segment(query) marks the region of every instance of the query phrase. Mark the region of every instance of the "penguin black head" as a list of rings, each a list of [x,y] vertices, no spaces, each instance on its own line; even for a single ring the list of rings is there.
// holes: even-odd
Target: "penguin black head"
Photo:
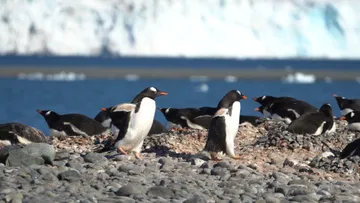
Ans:
[[[225,95],[219,103],[217,107],[217,109],[224,108],[229,108],[234,102],[239,101],[242,99],[246,99],[248,98],[239,91],[237,90],[231,90]]]
[[[141,99],[145,97],[150,97],[148,98],[154,99],[159,96],[165,95],[169,94],[167,92],[161,91],[158,89],[154,87],[149,87],[145,89],[141,92],[133,99],[132,103],[136,103],[140,101]]]
[[[261,104],[262,105],[266,105],[270,102],[271,102],[276,99],[276,97],[270,96],[263,95],[265,96],[257,97],[253,98],[253,100]]]
[[[357,112],[350,112],[344,116],[340,117],[340,120],[345,120],[349,122],[350,123],[351,123],[357,119]]]
[[[51,126],[53,122],[55,122],[60,119],[60,115],[50,110],[39,110],[38,108],[37,112],[43,116],[50,128],[50,124]]]
[[[324,113],[326,116],[330,116],[332,119],[332,109],[330,104],[324,104],[320,107],[319,111]]]
[[[332,95],[335,97],[335,98],[339,107],[341,110],[345,109],[347,104],[348,104],[348,99],[344,97],[339,96],[335,94]]]

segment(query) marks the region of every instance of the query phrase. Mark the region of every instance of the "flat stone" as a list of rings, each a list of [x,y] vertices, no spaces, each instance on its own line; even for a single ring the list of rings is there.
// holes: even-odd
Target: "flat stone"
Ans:
[[[6,165],[11,167],[24,166],[29,166],[35,164],[39,165],[43,165],[44,164],[44,160],[40,157],[33,156],[27,153],[26,153],[20,149],[16,149],[18,150],[13,150],[9,152],[9,155],[6,161]]]
[[[161,197],[167,199],[169,199],[174,196],[174,193],[169,189],[165,187],[161,186],[155,186],[151,188],[147,191],[147,195],[150,197]]]
[[[139,194],[145,194],[146,190],[146,188],[140,185],[131,184],[127,184],[129,185],[126,185],[120,188],[115,194],[119,196],[127,196]]]
[[[70,169],[68,170],[63,172],[58,175],[58,178],[61,180],[69,180],[67,181],[73,180],[77,180],[81,178],[81,174],[76,170]]]
[[[84,160],[85,162],[94,163],[103,163],[107,162],[107,160],[102,154],[96,153],[89,153],[84,156]]]

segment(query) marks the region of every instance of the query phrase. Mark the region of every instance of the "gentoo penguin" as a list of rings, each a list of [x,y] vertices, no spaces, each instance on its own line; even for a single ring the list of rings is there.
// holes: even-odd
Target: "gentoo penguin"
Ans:
[[[332,111],[330,104],[326,104],[322,105],[318,112],[313,112],[307,113],[302,115],[291,123],[288,127],[288,131],[298,134],[300,134],[321,135],[319,134],[334,132],[336,128],[336,126],[333,120]]]
[[[190,119],[191,119],[197,116],[200,110],[196,108],[174,108],[168,107],[170,108],[156,108],[161,111],[168,122],[169,127],[173,128],[178,126],[182,128],[186,128],[189,127],[185,118]]]
[[[47,123],[50,130],[50,136],[91,136],[101,134],[107,130],[98,122],[93,119],[81,114],[66,114],[60,115],[53,111],[49,110],[36,110],[43,116]]]
[[[159,90],[154,87],[150,87],[145,89],[139,94],[136,97],[137,102],[135,104],[131,103],[126,103],[120,104],[111,108],[110,113],[110,117],[114,126],[116,126],[119,130],[118,135],[115,141],[115,146],[120,152],[124,154],[128,154],[128,152],[134,152],[136,158],[143,159],[140,153],[142,148],[143,142],[145,138],[148,134],[150,130],[154,120],[155,112],[156,108],[155,97],[162,95],[167,95],[167,93]],[[106,111],[106,108],[102,108],[102,110]]]
[[[359,156],[360,154],[360,139],[357,139],[352,142],[346,145],[344,149],[341,151],[340,156],[341,159],[347,158],[351,156],[357,156],[355,155]]]
[[[289,124],[294,120],[306,113],[314,112],[318,112],[317,108],[303,101],[297,100],[294,100],[290,101],[278,101],[271,104],[268,108],[268,110],[271,116],[271,118],[277,121],[283,121],[287,124]]]
[[[349,112],[356,111],[360,111],[360,99],[348,99],[344,97],[339,96],[335,94],[333,94],[341,111],[341,115],[344,116],[348,114]]]
[[[204,150],[210,152],[211,159],[216,161],[220,160],[217,156],[217,152],[224,152],[231,157],[239,160],[240,156],[235,155],[234,148],[234,141],[237,134],[239,125],[240,111],[241,107],[240,102],[241,99],[245,99],[248,98],[237,90],[231,90],[226,94],[218,104],[216,112],[210,123],[209,128],[207,141]]]
[[[181,116],[181,119],[185,120],[187,124],[187,126],[193,129],[204,130],[204,129],[208,129],[209,127],[210,122],[213,116],[211,115],[199,115],[201,116],[191,117]]]
[[[348,123],[347,128],[348,126],[348,129],[355,131],[360,131],[360,111],[353,111],[351,112],[350,112],[344,116],[340,117],[340,120],[346,120]]]
[[[32,143],[47,143],[50,141],[44,134],[44,133],[34,127],[28,126],[24,124],[13,122],[9,123],[0,124],[0,145],[13,145],[22,144],[26,145]]]
[[[154,119],[153,122],[153,123],[150,130],[148,134],[148,136],[158,134],[164,133],[168,132],[168,129],[163,126],[160,122]]]

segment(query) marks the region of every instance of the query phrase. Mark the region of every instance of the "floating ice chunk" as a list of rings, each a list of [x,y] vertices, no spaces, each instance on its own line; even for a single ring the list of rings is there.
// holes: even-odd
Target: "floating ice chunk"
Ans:
[[[208,92],[209,88],[209,86],[205,83],[204,83],[200,84],[200,85],[196,87],[196,91],[199,92],[205,92],[203,93]]]
[[[237,81],[237,78],[234,76],[226,76],[225,79],[225,81],[229,83],[233,83]]]
[[[316,79],[315,75],[311,74],[306,74],[298,72],[295,72],[297,73],[287,75],[283,80],[286,83],[292,83],[307,84],[311,84],[315,82],[316,80]]]
[[[18,75],[18,79],[23,80],[40,80],[59,81],[69,81],[84,80],[86,79],[86,75],[82,73],[81,74],[77,74],[73,72],[65,73],[67,72],[61,71],[63,72],[52,74],[48,74],[46,75],[40,72],[32,73],[29,74],[21,73]]]
[[[128,74],[126,75],[125,76],[125,80],[130,81],[135,81],[139,80],[140,77],[138,75],[134,74]]]

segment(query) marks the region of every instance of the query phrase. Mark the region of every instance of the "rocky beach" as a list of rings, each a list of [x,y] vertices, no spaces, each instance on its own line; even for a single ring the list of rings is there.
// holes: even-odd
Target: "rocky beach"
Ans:
[[[346,129],[346,122],[336,120],[337,130],[334,134],[315,136],[295,135],[286,130],[286,125],[280,122],[267,121],[255,127],[247,123],[241,124],[235,141],[237,154],[243,156],[238,161],[224,156],[221,162],[210,161],[207,152],[202,152],[207,136],[207,131],[191,130],[184,130],[148,136],[145,140],[142,155],[145,157],[141,160],[135,159],[134,155],[122,155],[113,150],[102,153],[95,152],[104,146],[110,136],[102,135],[91,137],[72,137],[52,138],[51,144],[41,143],[32,143],[25,146],[8,146],[0,149],[0,202],[25,203],[58,202],[79,202],[83,203],[102,202],[183,202],[187,203],[206,202],[229,202],[233,203],[248,202],[264,203],[297,202],[360,202],[359,157],[355,156],[345,159],[340,159],[332,154],[326,145],[339,151],[360,135]]]

